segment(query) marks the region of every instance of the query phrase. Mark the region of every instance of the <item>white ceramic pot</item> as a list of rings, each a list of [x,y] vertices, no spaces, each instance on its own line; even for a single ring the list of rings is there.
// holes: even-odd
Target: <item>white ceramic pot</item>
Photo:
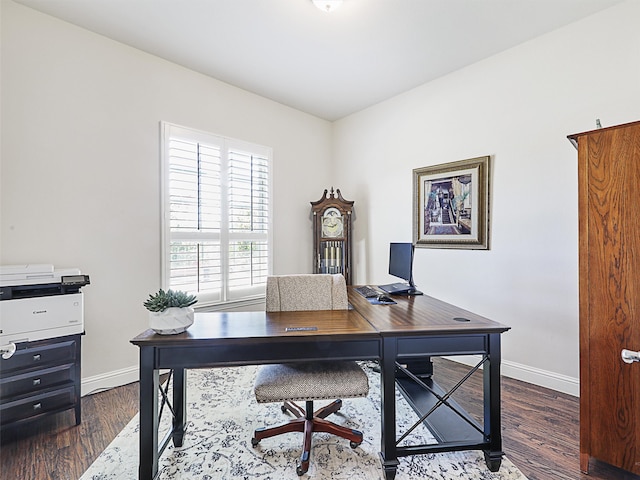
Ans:
[[[183,308],[177,307],[171,307],[161,312],[149,312],[149,320],[150,328],[154,330],[156,333],[164,335],[183,333],[187,328],[193,324],[194,320],[194,309],[190,307]]]

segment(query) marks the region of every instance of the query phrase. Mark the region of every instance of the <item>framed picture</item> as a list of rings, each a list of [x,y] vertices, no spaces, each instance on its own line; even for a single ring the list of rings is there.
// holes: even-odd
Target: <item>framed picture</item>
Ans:
[[[413,170],[413,239],[415,247],[436,248],[489,249],[489,230],[488,226],[489,202],[489,178],[490,156],[476,158],[421,168]]]

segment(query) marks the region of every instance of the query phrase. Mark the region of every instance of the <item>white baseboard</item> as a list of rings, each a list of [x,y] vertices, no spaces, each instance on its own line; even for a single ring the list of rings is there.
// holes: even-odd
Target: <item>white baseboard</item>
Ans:
[[[137,365],[135,366],[109,372],[91,377],[83,378],[81,382],[81,396],[88,395],[131,383],[139,381],[139,369]]]
[[[579,393],[579,379],[509,361],[503,361],[501,365],[501,374],[508,377],[578,397]],[[135,366],[83,379],[81,387],[82,396],[88,395],[138,381],[139,377],[139,368]],[[475,366],[480,360],[480,356],[467,355],[461,356],[445,357],[451,360],[468,365]]]
[[[503,360],[501,364],[501,374],[504,376],[547,388],[574,396],[579,398],[579,379],[513,362]],[[480,356],[469,355],[464,356],[459,356],[445,357],[451,360],[468,365],[476,365],[480,360]]]
[[[89,395],[127,384],[139,381],[139,369],[137,365],[123,369],[109,372],[91,377],[83,378],[81,382],[81,396]],[[230,303],[222,305],[215,305],[202,307],[197,310],[201,312],[228,311],[243,311],[264,310],[264,297],[261,297],[242,302]]]
[[[127,384],[139,381],[139,369],[137,365],[123,369],[109,372],[91,377],[83,378],[81,382],[81,396],[89,395]],[[218,310],[230,311],[234,310],[243,311],[264,310],[264,297],[259,297],[248,301],[207,306],[196,309],[201,312],[220,311]]]

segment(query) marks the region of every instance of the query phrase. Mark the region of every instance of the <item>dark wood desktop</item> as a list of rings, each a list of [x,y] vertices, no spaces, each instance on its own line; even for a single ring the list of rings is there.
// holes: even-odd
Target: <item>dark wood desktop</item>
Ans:
[[[394,296],[395,305],[373,305],[350,287],[349,301],[380,333],[382,338],[381,373],[382,436],[381,459],[388,479],[394,477],[399,457],[411,455],[460,450],[483,450],[489,471],[498,471],[504,454],[502,450],[500,404],[500,365],[501,359],[500,336],[508,327],[468,311],[426,295],[414,296]],[[484,425],[479,425],[451,397],[454,391],[444,392],[432,378],[432,367],[415,372],[412,367],[430,363],[431,356],[479,355],[478,362],[469,375],[482,366],[484,382]],[[438,441],[437,445],[399,446],[400,441],[396,436],[395,396],[395,383]]]
[[[154,479],[158,472],[158,458],[171,439],[177,447],[182,444],[186,419],[185,404],[186,392],[185,369],[275,363],[320,359],[378,360],[381,367],[382,406],[381,425],[382,431],[381,456],[386,479],[394,479],[399,457],[421,453],[466,449],[484,450],[488,467],[493,471],[499,468],[502,456],[500,426],[500,335],[507,327],[427,296],[413,297],[395,297],[397,305],[373,305],[350,288],[349,297],[354,309],[346,311],[294,312],[222,312],[197,314],[193,325],[183,334],[162,336],[148,330],[131,340],[140,348],[140,455],[139,476],[141,480]],[[437,434],[438,445],[411,447],[396,446],[395,403],[396,364],[417,359],[425,363],[432,356],[478,354],[483,357],[485,390],[484,426],[474,428],[472,432],[452,441],[440,434],[456,418],[432,414]],[[160,369],[173,369],[173,430],[162,440],[158,439]],[[407,379],[414,376],[410,371],[399,375],[398,382],[414,409],[433,408],[434,402],[407,385]],[[432,389],[444,402],[461,409],[429,379],[422,376],[418,381]],[[454,427],[458,435],[461,428]]]
[[[185,369],[290,362],[304,360],[337,359],[351,360],[376,359],[380,357],[380,335],[358,312],[333,310],[316,312],[232,312],[196,313],[194,323],[186,332],[176,335],[158,335],[149,329],[131,340],[140,350],[140,451],[139,480],[150,480],[158,474],[158,458],[168,443],[172,439],[175,446],[182,446],[186,420],[185,403],[186,396]],[[158,396],[159,386],[159,369],[173,369],[173,429],[162,441],[158,437],[159,407]]]

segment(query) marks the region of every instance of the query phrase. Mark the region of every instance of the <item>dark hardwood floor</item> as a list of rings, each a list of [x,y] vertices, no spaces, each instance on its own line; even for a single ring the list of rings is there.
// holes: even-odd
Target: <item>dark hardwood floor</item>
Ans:
[[[2,431],[0,447],[0,478],[5,479],[40,480],[78,480],[84,472],[138,411],[138,382],[88,396],[82,397],[82,423],[76,427],[73,411],[63,412],[17,428]]]
[[[95,459],[138,411],[138,384],[134,383],[84,397],[82,401],[82,424],[76,428],[72,412],[62,413],[14,430],[6,430],[1,433],[0,454],[0,470],[2,478],[32,480],[77,480]],[[590,475],[580,473],[578,452],[579,438],[579,403],[577,398],[508,378],[502,378],[503,447],[508,458],[531,480],[640,480],[639,476],[629,474],[606,464],[592,460]],[[476,373],[453,397],[478,419],[482,414],[482,373]],[[467,367],[442,359],[434,359],[436,379],[443,387],[452,386],[466,373]]]
[[[503,449],[506,455],[522,472],[530,480],[640,480],[640,477],[623,471],[605,463],[591,460],[589,475],[581,474],[579,467],[579,401],[576,397],[509,378],[501,377]],[[482,417],[482,374],[478,372],[471,377],[453,397],[479,421]],[[434,358],[435,379],[444,388],[449,388],[459,381],[469,368],[447,360]]]

